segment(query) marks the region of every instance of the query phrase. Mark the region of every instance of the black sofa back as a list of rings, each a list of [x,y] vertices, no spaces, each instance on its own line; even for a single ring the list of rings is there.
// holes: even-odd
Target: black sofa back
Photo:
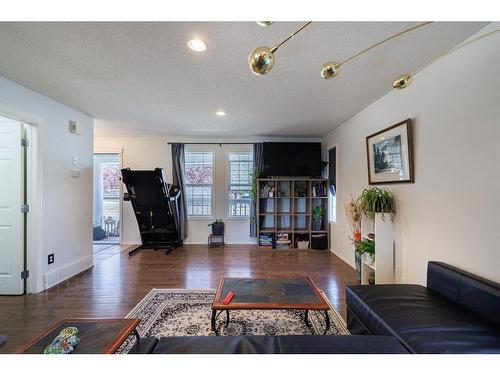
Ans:
[[[427,278],[427,288],[432,291],[476,314],[500,326],[500,284],[487,280],[457,268],[444,263],[432,261],[428,263]]]

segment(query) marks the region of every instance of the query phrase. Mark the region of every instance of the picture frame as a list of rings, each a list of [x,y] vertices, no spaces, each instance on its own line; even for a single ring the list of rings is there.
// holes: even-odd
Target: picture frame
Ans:
[[[401,183],[414,183],[412,131],[411,119],[407,119],[366,137],[368,181],[369,185]]]

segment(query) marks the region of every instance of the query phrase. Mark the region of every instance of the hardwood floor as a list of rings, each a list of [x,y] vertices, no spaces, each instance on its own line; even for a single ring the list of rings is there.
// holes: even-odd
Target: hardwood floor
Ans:
[[[0,349],[0,353],[11,353],[59,319],[68,318],[116,318],[125,316],[152,288],[215,288],[218,280],[221,276],[236,277],[298,276],[309,275],[319,287],[323,289],[334,306],[345,317],[346,313],[345,298],[345,285],[357,283],[355,271],[339,258],[327,251],[310,251],[262,250],[252,245],[229,245],[224,248],[214,248],[210,249],[203,245],[187,245],[167,255],[160,251],[145,250],[130,258],[122,246],[121,251],[109,256],[96,259],[94,267],[75,277],[47,291],[35,295],[15,296],[0,296],[0,334],[8,334],[8,342]]]

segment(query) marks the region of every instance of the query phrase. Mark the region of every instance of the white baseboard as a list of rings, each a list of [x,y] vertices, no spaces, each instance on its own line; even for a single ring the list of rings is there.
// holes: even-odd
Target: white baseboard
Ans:
[[[93,256],[91,255],[86,257],[82,258],[75,262],[71,263],[59,268],[46,273],[43,276],[43,285],[45,290],[54,286],[80,273],[93,266]]]
[[[355,266],[349,258],[349,260],[344,257],[344,256],[339,253],[335,252],[333,249],[329,249],[331,250],[329,251],[338,257],[352,268],[355,269]]]

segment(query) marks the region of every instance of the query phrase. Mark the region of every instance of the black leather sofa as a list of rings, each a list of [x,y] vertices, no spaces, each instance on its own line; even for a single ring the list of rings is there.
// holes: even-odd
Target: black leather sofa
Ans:
[[[138,346],[133,347],[130,353],[180,354],[241,354],[374,354],[431,353],[500,353],[500,285],[464,271],[440,262],[429,262],[427,274],[427,287],[419,285],[395,284],[362,286],[358,285],[348,286],[346,295],[348,326],[352,336],[228,336],[182,337],[142,338]]]
[[[159,339],[153,338],[142,338],[138,347],[134,346],[128,354],[144,354],[148,353],[157,354],[349,354],[353,353],[360,354],[408,354],[407,350],[393,337],[387,336],[329,336],[316,335],[312,336],[232,336],[164,337]]]
[[[380,335],[393,336],[411,353],[500,353],[500,285],[446,264],[438,262],[429,262],[427,273],[427,288],[419,285],[394,284],[366,286],[356,285],[347,287],[346,294],[348,328],[353,335]]]

